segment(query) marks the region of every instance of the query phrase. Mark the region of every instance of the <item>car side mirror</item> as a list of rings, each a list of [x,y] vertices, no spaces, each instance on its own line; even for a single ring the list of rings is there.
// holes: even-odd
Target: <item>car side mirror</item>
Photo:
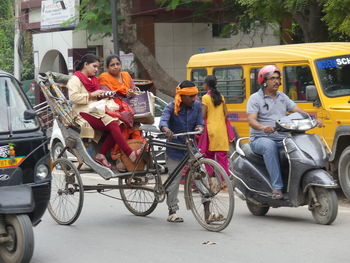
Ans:
[[[28,109],[24,111],[24,119],[26,120],[30,120],[35,118],[36,117],[36,113],[35,110],[29,109]]]
[[[313,102],[314,106],[318,107],[321,106],[320,100],[315,86],[313,85],[309,85],[307,86],[306,87],[306,100],[312,102]]]

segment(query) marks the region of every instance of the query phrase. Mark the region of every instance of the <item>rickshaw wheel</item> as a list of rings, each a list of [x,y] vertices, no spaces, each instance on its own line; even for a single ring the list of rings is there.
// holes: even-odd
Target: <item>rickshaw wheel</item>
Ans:
[[[217,232],[226,228],[229,224],[232,218],[234,209],[234,196],[232,184],[227,174],[220,164],[213,160],[204,158],[197,161],[191,169],[188,169],[186,176],[185,191],[185,196],[187,207],[189,207],[199,224],[207,230]]]
[[[0,262],[9,263],[20,263],[29,262],[32,257],[34,249],[34,237],[32,223],[27,215],[5,215],[5,226],[9,237],[11,241],[1,244],[0,245]]]
[[[146,216],[152,213],[155,209],[157,207],[158,201],[153,190],[151,190],[154,186],[155,180],[153,179],[147,182],[150,187],[150,190],[136,189],[132,189],[130,184],[130,189],[121,188],[119,191],[124,204],[129,211],[133,214],[137,216]],[[126,187],[128,179],[123,178],[119,178],[119,185]]]
[[[69,225],[74,223],[78,218],[81,212],[83,206],[84,196],[84,192],[82,180],[80,175],[77,169],[72,162],[64,158],[60,158],[53,163],[52,176],[51,197],[48,206],[48,210],[53,219],[59,224],[64,225]]]

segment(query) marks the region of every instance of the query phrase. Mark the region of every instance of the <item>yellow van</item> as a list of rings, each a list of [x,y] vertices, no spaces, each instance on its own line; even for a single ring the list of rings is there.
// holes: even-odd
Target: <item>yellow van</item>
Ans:
[[[312,43],[251,48],[199,54],[191,56],[187,65],[187,77],[197,84],[201,88],[206,75],[215,75],[218,81],[218,88],[225,97],[228,108],[230,121],[236,128],[241,137],[249,136],[249,127],[247,121],[246,106],[249,96],[260,88],[257,82],[257,74],[260,68],[269,64],[275,64],[282,72],[282,83],[279,89],[284,92],[302,108],[314,116],[323,121],[324,127],[311,130],[320,136],[331,151],[329,169],[333,176],[338,179],[345,195],[350,199],[350,43],[342,42],[330,42],[328,43]]]

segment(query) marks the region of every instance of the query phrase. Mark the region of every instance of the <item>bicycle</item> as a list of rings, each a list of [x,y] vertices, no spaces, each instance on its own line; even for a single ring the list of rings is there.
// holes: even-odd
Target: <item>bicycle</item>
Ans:
[[[62,93],[56,86],[52,78],[49,76],[40,81],[42,90],[62,132],[66,145],[52,165],[52,179],[51,196],[48,207],[49,213],[57,223],[64,225],[73,224],[78,218],[82,210],[84,199],[84,192],[93,191],[111,197],[122,200],[128,210],[138,216],[146,216],[153,212],[157,205],[165,200],[167,188],[179,172],[185,170],[184,195],[187,209],[190,209],[201,226],[210,231],[220,231],[227,227],[232,219],[234,207],[234,197],[232,184],[224,169],[217,162],[205,158],[197,150],[191,137],[200,132],[190,132],[173,135],[176,137],[185,136],[185,144],[177,144],[161,140],[163,134],[153,126],[147,125],[141,126],[146,138],[147,143],[135,166],[135,170],[128,172],[120,172],[103,166],[96,162],[88,152],[86,146],[80,137],[80,130],[69,104]],[[155,146],[167,147],[187,151],[186,155],[176,168],[163,183],[161,170],[156,158]],[[84,163],[97,174],[106,180],[118,179],[118,184],[106,184],[88,185],[84,184],[82,178],[83,172],[81,168]],[[70,161],[62,157],[67,150],[74,154],[78,162],[77,166]],[[117,198],[107,194],[107,191],[119,189],[121,198]],[[144,170],[136,170],[141,159],[146,161]]]

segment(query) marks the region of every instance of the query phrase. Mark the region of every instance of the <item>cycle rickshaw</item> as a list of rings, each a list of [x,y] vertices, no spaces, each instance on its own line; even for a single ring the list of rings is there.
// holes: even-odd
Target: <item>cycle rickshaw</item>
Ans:
[[[232,185],[228,176],[220,165],[215,161],[203,158],[201,154],[197,152],[191,137],[195,132],[178,134],[174,136],[185,136],[187,141],[184,145],[166,142],[158,137],[164,136],[155,126],[147,125],[141,126],[147,142],[147,146],[137,161],[143,160],[146,164],[143,170],[134,170],[130,172],[121,172],[101,166],[90,155],[87,150],[86,143],[80,137],[78,122],[80,116],[76,116],[72,110],[70,105],[57,83],[67,81],[66,77],[62,79],[60,75],[48,73],[40,75],[39,84],[65,139],[66,146],[53,164],[52,175],[52,188],[48,211],[56,222],[63,225],[70,225],[78,219],[82,209],[84,198],[84,191],[94,191],[109,196],[104,192],[112,190],[119,190],[120,198],[131,213],[138,216],[146,216],[153,212],[157,205],[165,200],[167,187],[179,172],[185,171],[184,195],[187,209],[190,209],[201,226],[210,231],[220,231],[227,227],[231,220],[234,208],[234,197]],[[187,151],[187,155],[164,182],[156,159],[154,146],[170,147]],[[89,185],[83,184],[81,168],[84,163],[105,180],[113,180],[116,184],[105,184]],[[76,156],[78,165],[62,157],[65,151],[69,151]],[[210,220],[211,215],[220,215],[219,220]],[[209,206],[209,211],[204,209],[204,200]]]

